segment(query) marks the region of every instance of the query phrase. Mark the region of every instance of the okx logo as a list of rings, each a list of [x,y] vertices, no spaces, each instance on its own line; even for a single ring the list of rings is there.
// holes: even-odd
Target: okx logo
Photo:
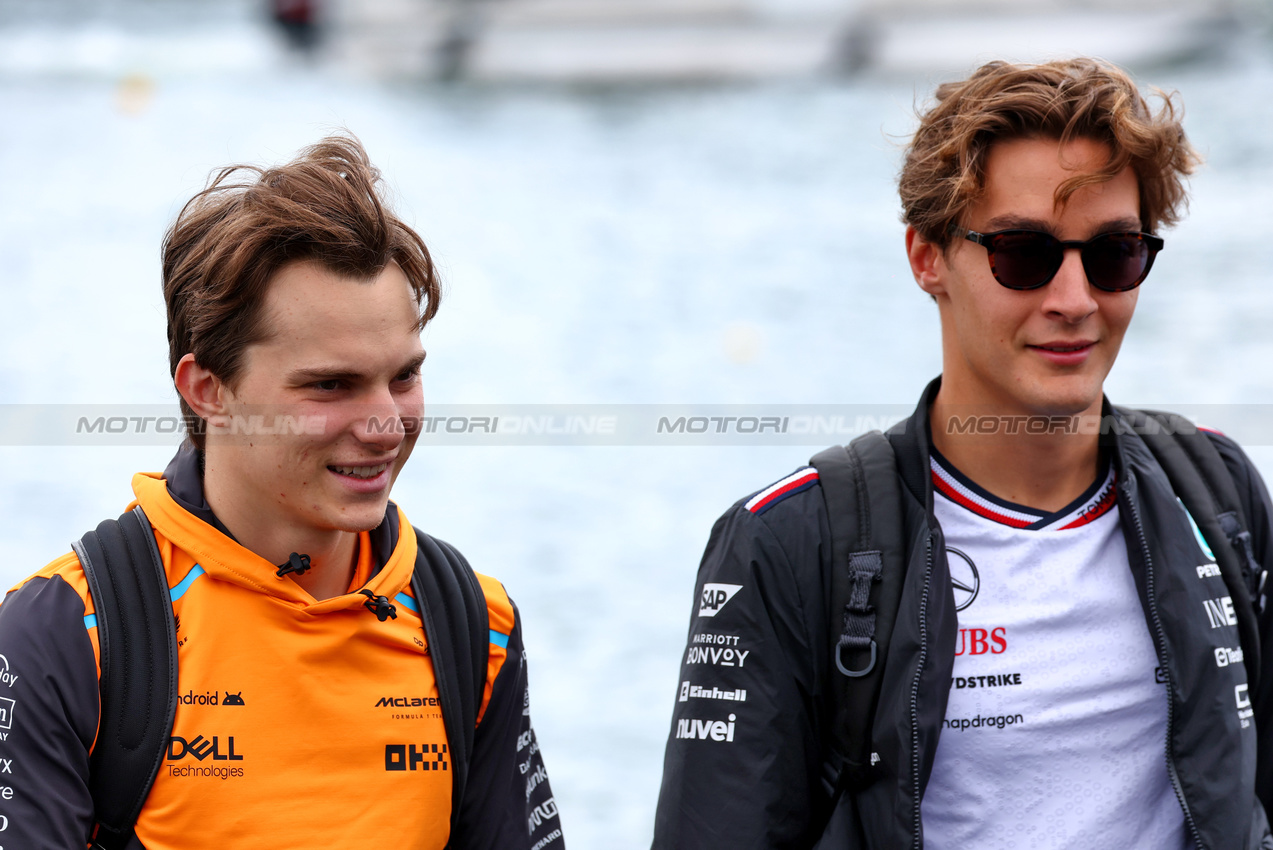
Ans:
[[[734,584],[714,583],[704,584],[698,616],[713,617],[722,609],[743,586]]]
[[[223,744],[218,735],[209,739],[199,735],[191,740],[178,736],[170,737],[167,754],[168,761],[178,761],[190,756],[202,762],[210,757],[215,761],[226,760],[234,761],[243,760],[243,755],[235,752],[235,739],[230,735]]]
[[[385,771],[448,770],[449,758],[446,744],[428,744],[390,745],[385,746]]]

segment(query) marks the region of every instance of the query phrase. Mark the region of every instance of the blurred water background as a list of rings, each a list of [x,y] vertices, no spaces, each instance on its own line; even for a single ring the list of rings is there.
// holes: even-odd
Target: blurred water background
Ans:
[[[175,404],[168,373],[157,254],[163,229],[213,168],[231,162],[279,162],[334,127],[355,131],[386,174],[402,213],[424,236],[446,275],[443,309],[426,334],[426,402],[509,404],[911,404],[939,367],[937,312],[907,274],[893,180],[914,108],[947,73],[941,69],[782,76],[748,83],[572,84],[385,76],[290,49],[256,2],[0,3],[0,4],[0,404]],[[705,444],[690,446],[420,446],[394,492],[415,523],[462,548],[476,568],[503,579],[524,615],[536,724],[572,848],[647,847],[698,557],[714,518],[730,503],[802,464],[817,447]],[[1273,179],[1273,49],[1259,8],[1218,43],[1184,60],[1134,68],[1142,83],[1181,92],[1190,135],[1208,160],[1193,180],[1192,214],[1173,231],[1148,283],[1107,391],[1116,402],[1156,406],[1273,404],[1273,302],[1268,271]],[[173,446],[16,445],[0,445],[0,583],[10,585],[68,548],[69,541],[126,505],[133,471],[163,469]],[[1250,451],[1267,474],[1273,473],[1273,440],[1256,437]]]

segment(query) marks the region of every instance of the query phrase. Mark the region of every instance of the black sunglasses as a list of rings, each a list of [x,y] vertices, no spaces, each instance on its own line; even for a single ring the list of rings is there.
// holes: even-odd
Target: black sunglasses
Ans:
[[[1123,292],[1136,288],[1148,275],[1156,255],[1165,246],[1162,238],[1142,232],[1105,232],[1086,241],[1062,241],[1045,232],[1026,230],[1005,230],[987,234],[978,233],[952,224],[949,232],[985,247],[993,276],[1004,287],[1015,290],[1032,290],[1046,285],[1060,269],[1066,249],[1080,250],[1083,268],[1091,285],[1108,292]]]

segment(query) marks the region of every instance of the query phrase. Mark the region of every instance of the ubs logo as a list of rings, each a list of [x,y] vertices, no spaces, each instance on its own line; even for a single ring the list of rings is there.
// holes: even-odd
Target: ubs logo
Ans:
[[[971,605],[979,593],[980,583],[978,570],[970,557],[962,551],[952,547],[947,547],[948,564],[956,607],[956,611],[963,611]]]

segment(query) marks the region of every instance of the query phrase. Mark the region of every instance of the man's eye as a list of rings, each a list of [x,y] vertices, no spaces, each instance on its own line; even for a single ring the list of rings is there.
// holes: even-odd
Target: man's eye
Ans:
[[[399,382],[409,382],[416,378],[419,374],[419,368],[410,368],[412,369],[405,370],[397,376],[395,380]]]
[[[314,382],[311,386],[316,389],[322,391],[334,391],[340,388],[340,381],[333,379],[322,381]]]

